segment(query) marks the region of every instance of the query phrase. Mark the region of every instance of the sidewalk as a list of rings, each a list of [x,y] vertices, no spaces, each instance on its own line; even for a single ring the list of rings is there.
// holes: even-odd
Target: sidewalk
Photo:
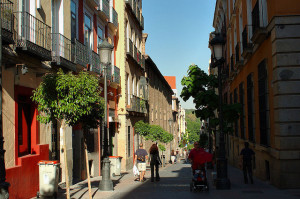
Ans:
[[[231,199],[279,199],[283,198],[292,199],[300,199],[300,189],[290,190],[282,190],[278,189],[266,182],[264,182],[254,178],[254,184],[243,184],[243,175],[241,170],[228,166],[228,175],[231,182],[231,190],[216,190],[212,183],[211,170],[208,170],[208,180],[210,187],[209,193],[196,193],[190,192],[189,187],[191,180],[191,171],[190,164],[179,163],[171,166],[169,163],[165,168],[160,168],[160,172],[161,182],[149,182],[150,172],[148,169],[146,175],[147,181],[142,183],[134,180],[135,178],[133,175],[131,170],[126,173],[124,173],[120,176],[112,178],[114,185],[114,191],[105,192],[98,189],[99,183],[102,177],[96,177],[91,179],[92,183],[92,192],[93,198],[118,199],[133,199],[137,198],[142,199],[164,198],[165,199],[171,198],[172,199],[182,198],[186,199],[195,198]],[[72,199],[84,199],[88,198],[88,191],[87,182],[84,181],[72,186],[70,191]],[[65,189],[59,189],[59,198],[65,198]]]

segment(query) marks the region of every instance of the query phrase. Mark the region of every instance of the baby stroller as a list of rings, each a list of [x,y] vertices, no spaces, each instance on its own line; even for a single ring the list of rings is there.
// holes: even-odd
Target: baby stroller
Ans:
[[[208,192],[209,190],[209,188],[206,175],[206,164],[201,164],[203,165],[199,165],[197,169],[193,170],[193,175],[192,182],[190,184],[190,190],[191,192],[198,191],[204,191]]]
[[[206,172],[207,170],[207,162],[212,162],[212,154],[209,153],[204,151],[203,149],[200,149],[200,151],[198,151],[196,155],[193,155],[192,164],[193,176],[192,181],[190,184],[190,190],[191,192],[196,191],[209,191],[209,189]]]

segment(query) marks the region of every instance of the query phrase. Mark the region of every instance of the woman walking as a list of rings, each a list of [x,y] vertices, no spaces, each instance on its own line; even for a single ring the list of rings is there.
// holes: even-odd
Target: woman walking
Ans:
[[[151,176],[151,182],[154,182],[154,166],[156,171],[155,177],[156,175],[156,181],[159,181],[160,180],[159,173],[159,165],[161,164],[161,160],[160,160],[158,148],[156,144],[154,144],[150,147],[149,151],[150,157],[149,162],[150,160]]]

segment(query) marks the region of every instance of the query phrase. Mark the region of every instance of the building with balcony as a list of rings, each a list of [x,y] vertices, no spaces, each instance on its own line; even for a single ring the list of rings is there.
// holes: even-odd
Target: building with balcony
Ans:
[[[117,57],[116,64],[120,66],[121,98],[120,96],[118,107],[118,113],[119,129],[116,135],[118,140],[117,144],[117,155],[122,157],[121,170],[125,171],[133,167],[134,154],[141,140],[139,135],[135,134],[134,129],[135,123],[141,120],[145,121],[148,114],[148,93],[147,80],[145,77],[145,61],[143,48],[147,39],[143,37],[144,21],[142,13],[142,0],[121,0],[115,2],[118,15],[119,26],[118,33],[119,38],[118,40],[116,52]]]
[[[148,123],[152,125],[158,125],[168,132],[174,135],[174,139],[176,136],[176,131],[175,127],[176,127],[173,117],[172,104],[172,99],[173,91],[171,87],[154,62],[149,55],[146,55],[146,76],[149,81],[149,112]],[[171,148],[177,150],[173,142],[165,145],[166,149],[164,154],[166,158],[166,162],[170,160],[170,154]],[[148,149],[151,147],[152,143],[150,140],[146,144],[146,148]],[[169,120],[172,120],[171,125]]]
[[[300,184],[296,181],[300,176],[297,166],[300,162],[298,155],[300,150],[300,131],[299,127],[300,103],[300,87],[299,74],[300,66],[298,61],[300,34],[299,27],[300,5],[298,1],[292,0],[281,1],[259,0],[217,0],[213,23],[216,32],[221,33],[226,41],[224,52],[226,61],[222,69],[224,74],[228,74],[223,82],[223,93],[224,103],[242,103],[242,111],[239,119],[233,124],[234,133],[227,138],[227,153],[230,164],[238,167],[238,157],[245,141],[249,142],[251,148],[256,152],[254,175],[281,188],[299,188]]]
[[[2,71],[2,89],[3,127],[6,172],[7,181],[11,184],[10,198],[30,198],[36,196],[39,186],[38,160],[59,160],[61,164],[60,181],[65,182],[64,162],[68,160],[69,173],[69,180],[71,184],[78,181],[86,179],[86,169],[90,169],[90,175],[95,176],[100,176],[102,143],[102,132],[96,129],[91,131],[88,140],[90,146],[88,150],[89,168],[86,168],[83,150],[83,133],[80,126],[67,127],[66,134],[67,150],[62,150],[62,139],[60,131],[60,124],[54,123],[46,125],[39,123],[37,119],[38,112],[35,104],[31,101],[32,91],[37,88],[41,81],[41,77],[46,73],[55,71],[60,68],[66,71],[78,72],[82,70],[87,70],[100,78],[100,85],[103,89],[103,67],[101,66],[97,47],[103,38],[108,38],[110,43],[116,46],[118,25],[118,15],[115,9],[115,0],[74,0],[32,1],[26,0],[18,1],[3,0],[1,4],[2,36],[3,43],[2,50],[3,54],[1,67]],[[114,135],[118,125],[116,118],[117,112],[117,105],[120,88],[120,69],[116,63],[116,49],[112,54],[112,64],[107,73],[109,81],[108,95],[110,130],[110,153],[115,154],[113,145],[115,141]],[[67,160],[64,160],[63,151],[67,153]]]
[[[179,100],[177,96],[176,81],[176,76],[164,76],[164,77],[172,89],[174,94],[172,96],[172,127],[173,131],[172,132],[174,137],[172,145],[172,150],[177,151],[179,150],[179,145],[181,134],[179,130],[179,107],[180,109]]]

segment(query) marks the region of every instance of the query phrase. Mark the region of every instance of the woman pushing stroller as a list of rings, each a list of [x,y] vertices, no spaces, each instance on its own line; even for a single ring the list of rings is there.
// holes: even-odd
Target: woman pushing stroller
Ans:
[[[202,148],[200,148],[199,142],[195,142],[194,144],[194,148],[191,151],[188,157],[192,165],[193,179],[190,186],[190,190],[192,191],[198,189],[196,188],[200,188],[203,190],[208,190],[207,178],[206,177],[206,168],[205,164],[208,162],[211,162],[212,160],[213,155],[207,152]]]

